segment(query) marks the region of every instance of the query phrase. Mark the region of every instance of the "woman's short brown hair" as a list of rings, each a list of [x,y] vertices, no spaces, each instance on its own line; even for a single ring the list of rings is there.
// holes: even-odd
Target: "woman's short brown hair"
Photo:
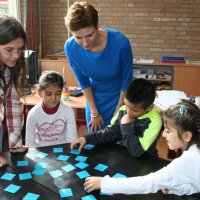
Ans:
[[[67,15],[65,18],[65,24],[70,31],[77,31],[83,28],[94,26],[96,29],[98,25],[98,11],[90,4],[86,2],[75,2],[75,3],[71,5],[71,6],[68,10]]]

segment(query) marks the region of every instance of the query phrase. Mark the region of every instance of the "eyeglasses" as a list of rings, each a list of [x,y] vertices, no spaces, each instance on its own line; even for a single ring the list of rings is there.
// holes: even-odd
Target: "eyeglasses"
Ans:
[[[6,55],[11,56],[15,56],[13,55],[17,54],[17,56],[22,56],[20,55],[24,54],[24,50],[15,51],[6,49],[3,49],[3,51]]]

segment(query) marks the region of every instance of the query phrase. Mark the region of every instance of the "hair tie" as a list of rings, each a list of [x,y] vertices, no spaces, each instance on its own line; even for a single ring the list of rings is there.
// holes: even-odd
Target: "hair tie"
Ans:
[[[185,111],[185,106],[184,105],[180,105],[179,113],[182,117],[184,115]]]

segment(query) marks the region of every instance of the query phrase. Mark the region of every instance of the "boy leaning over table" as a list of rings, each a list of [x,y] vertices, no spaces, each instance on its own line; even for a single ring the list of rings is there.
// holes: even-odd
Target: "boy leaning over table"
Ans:
[[[161,116],[159,112],[155,107],[153,103],[156,95],[156,91],[154,85],[150,81],[143,79],[135,79],[128,87],[126,91],[124,101],[124,105],[120,108],[118,112],[111,121],[111,125],[107,126],[105,129],[98,131],[93,134],[88,134],[84,137],[80,137],[71,142],[71,149],[76,148],[80,150],[84,147],[85,144],[91,144],[95,145],[97,144],[116,141],[118,145],[119,144],[127,148],[127,149],[133,157],[140,157],[145,153],[149,154],[153,156],[159,156],[156,147],[156,143],[159,136],[160,130],[162,126],[162,121]]]

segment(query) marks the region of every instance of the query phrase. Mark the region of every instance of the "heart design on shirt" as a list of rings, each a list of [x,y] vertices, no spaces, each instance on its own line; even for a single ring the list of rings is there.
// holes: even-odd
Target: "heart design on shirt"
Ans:
[[[51,123],[46,122],[41,125],[38,129],[38,134],[41,141],[55,141],[63,131],[65,129],[66,123],[61,119],[57,119],[57,120]]]

